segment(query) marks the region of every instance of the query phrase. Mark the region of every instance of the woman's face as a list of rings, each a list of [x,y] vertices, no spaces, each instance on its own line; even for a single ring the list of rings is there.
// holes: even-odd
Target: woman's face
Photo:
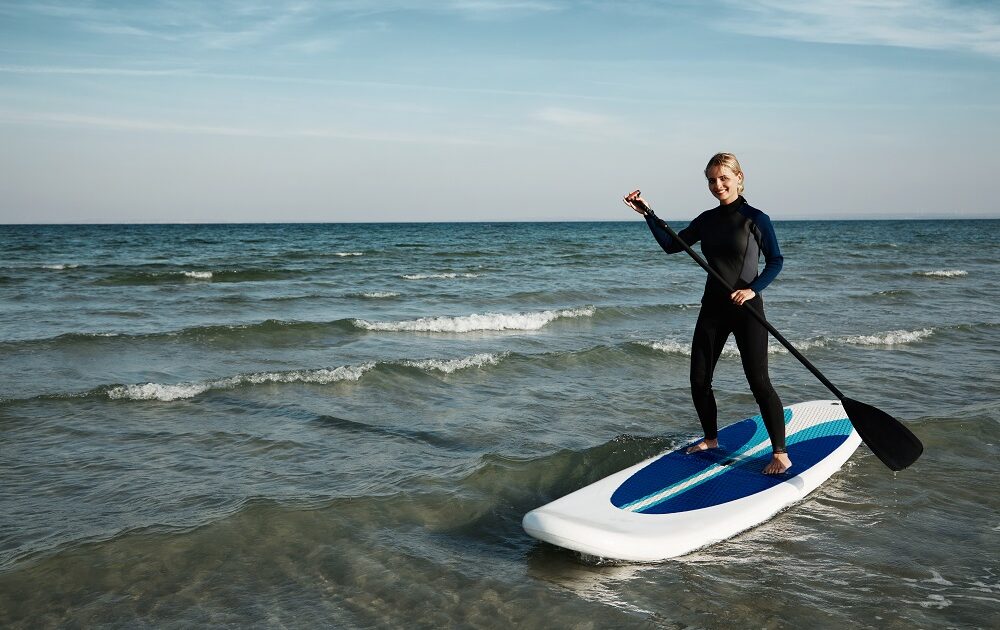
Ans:
[[[742,174],[737,175],[727,166],[718,165],[710,168],[707,173],[707,181],[710,192],[719,200],[722,205],[726,205],[737,200],[739,196],[739,187],[743,179]]]

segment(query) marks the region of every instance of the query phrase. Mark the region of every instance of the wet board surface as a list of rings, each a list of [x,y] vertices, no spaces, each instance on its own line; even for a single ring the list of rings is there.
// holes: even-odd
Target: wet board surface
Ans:
[[[684,452],[689,445],[649,459],[596,482],[526,514],[521,522],[526,532],[535,538],[594,556],[635,561],[654,561],[678,556],[729,537],[767,520],[779,511],[805,497],[842,467],[861,442],[839,401],[802,402],[785,408],[786,446],[794,466],[782,475],[765,475],[760,472],[771,458],[771,444],[760,415],[725,426],[719,432],[719,448],[688,455]]]

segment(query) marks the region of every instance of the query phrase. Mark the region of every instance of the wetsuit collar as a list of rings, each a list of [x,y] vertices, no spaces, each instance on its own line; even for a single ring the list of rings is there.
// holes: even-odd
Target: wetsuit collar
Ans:
[[[719,205],[717,208],[725,212],[732,212],[740,209],[743,205],[747,203],[744,197],[740,195],[737,200],[727,205]]]

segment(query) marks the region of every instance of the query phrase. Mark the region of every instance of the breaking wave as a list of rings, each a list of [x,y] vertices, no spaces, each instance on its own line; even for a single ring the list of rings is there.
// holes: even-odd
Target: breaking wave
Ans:
[[[211,271],[201,270],[128,271],[113,273],[102,279],[96,281],[96,284],[106,286],[139,286],[181,283],[192,280],[211,280],[215,282],[250,282],[279,280],[296,277],[302,275],[301,271],[281,269],[248,268]]]
[[[963,277],[968,275],[967,270],[936,270],[932,271],[925,271],[917,272],[913,275],[924,277],[943,278],[950,278]]]
[[[397,292],[389,291],[372,291],[368,292],[350,294],[354,297],[359,297],[367,299],[384,299],[398,297],[401,295]]]
[[[448,273],[422,274],[404,274],[400,277],[407,280],[445,279],[466,278],[473,278],[480,277],[480,274],[470,273],[455,273],[452,272]]]
[[[509,353],[494,354],[490,353],[479,353],[468,357],[446,360],[435,359],[419,360],[405,360],[400,363],[406,366],[429,371],[437,371],[449,374],[464,369],[498,365]]]
[[[220,379],[189,383],[171,384],[146,383],[140,384],[116,386],[107,390],[107,396],[112,399],[147,400],[170,401],[191,398],[210,390],[225,390],[247,385],[257,385],[277,383],[299,383],[328,384],[343,381],[357,381],[366,372],[374,367],[376,363],[366,363],[359,366],[344,366],[331,369],[301,370],[286,372],[262,372],[246,374]]]
[[[405,360],[382,362],[367,362],[354,366],[350,365],[333,368],[240,374],[231,377],[194,382],[171,384],[148,383],[112,386],[103,390],[108,398],[115,400],[149,400],[170,401],[193,398],[208,391],[227,390],[245,386],[299,383],[325,385],[341,382],[356,382],[368,372],[381,366],[401,366],[427,372],[438,372],[450,374],[460,370],[498,365],[508,354],[479,353],[471,356],[452,359]]]
[[[463,333],[480,331],[537,330],[557,319],[568,318],[592,317],[596,310],[593,306],[575,309],[549,310],[539,312],[506,314],[492,313],[455,316],[426,317],[417,319],[392,322],[375,322],[359,319],[353,320],[354,324],[361,329],[373,331],[408,332],[430,332]]]
[[[816,348],[822,348],[839,345],[868,346],[881,346],[890,347],[914,343],[925,339],[933,335],[935,330],[928,328],[911,331],[896,330],[867,335],[846,335],[834,337],[821,337],[791,342],[794,347],[800,351]],[[683,342],[671,339],[662,340],[635,342],[640,345],[666,354],[691,356],[691,341]],[[734,341],[730,339],[723,348],[722,356],[728,358],[739,357],[739,351]],[[768,340],[768,354],[788,353],[787,349],[773,339]]]

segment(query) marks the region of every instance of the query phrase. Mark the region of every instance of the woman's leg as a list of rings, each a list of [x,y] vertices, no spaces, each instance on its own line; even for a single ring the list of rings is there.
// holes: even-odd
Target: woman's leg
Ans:
[[[730,332],[728,318],[722,316],[718,309],[702,305],[696,325],[692,343],[692,355],[690,369],[690,381],[693,402],[699,417],[704,433],[707,448],[715,447],[718,433],[717,420],[717,408],[712,385],[714,370]],[[699,445],[691,450],[703,450]]]
[[[741,309],[734,327],[734,335],[739,348],[744,371],[749,385],[757,403],[772,444],[773,451],[780,465],[776,466],[774,461],[765,468],[765,472],[773,473],[782,472],[792,464],[786,455],[784,414],[781,400],[773,387],[769,378],[767,349],[768,335],[767,329],[749,313]],[[740,309],[755,308],[763,315],[763,299],[759,296],[743,305]]]

